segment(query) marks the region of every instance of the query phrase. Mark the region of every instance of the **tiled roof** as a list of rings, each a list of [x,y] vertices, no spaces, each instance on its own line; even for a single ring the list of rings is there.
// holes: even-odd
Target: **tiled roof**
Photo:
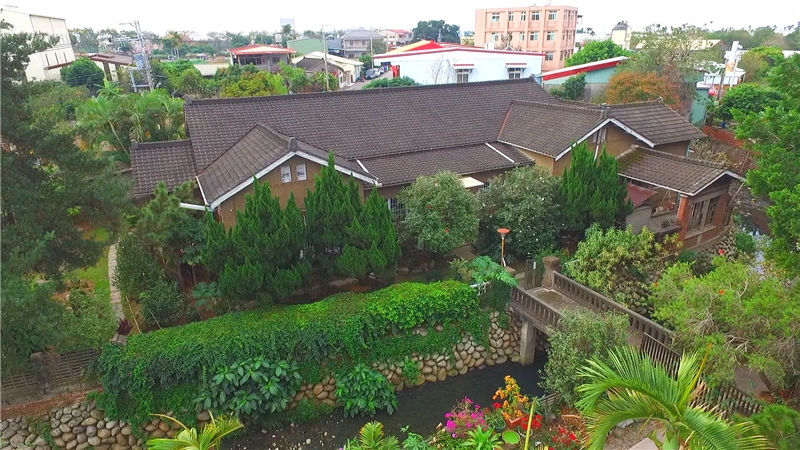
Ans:
[[[697,195],[707,185],[724,175],[728,175],[736,178],[740,177],[728,171],[721,165],[705,161],[677,156],[664,152],[637,147],[633,147],[620,155],[618,159],[618,174],[634,179],[652,184],[691,196]]]
[[[296,66],[310,72],[325,71],[325,62],[323,59],[309,58],[301,58],[295,64]],[[332,72],[336,70],[344,70],[333,62],[329,61],[327,64],[328,70]]]
[[[500,169],[510,169],[520,165],[530,165],[532,161],[512,147],[498,142],[490,142],[471,145],[436,149],[385,156],[359,160],[370,173],[378,178],[378,182],[383,186],[399,185],[412,182],[418,177],[424,175],[433,175],[441,171],[451,171],[462,175]]]
[[[295,49],[281,47],[277,45],[255,44],[229,49],[229,52],[235,55],[249,55],[272,54],[292,54],[297,53]]]
[[[134,190],[135,196],[152,194],[160,181],[165,182],[167,189],[171,190],[194,178],[195,170],[192,154],[191,140],[142,143],[134,143],[131,147],[131,164],[136,182]]]
[[[704,134],[679,114],[661,101],[657,101],[610,105],[611,116],[657,145],[703,138]]]
[[[500,130],[498,140],[516,145],[534,152],[555,157],[599,125],[604,121],[603,113],[599,108],[568,104],[541,103],[537,102],[514,101]]]
[[[357,29],[349,32],[342,36],[341,40],[349,40],[368,39],[372,38],[375,39],[383,39],[382,35],[376,32],[370,30],[362,29]]]
[[[513,80],[351,91],[243,98],[196,100],[187,101],[184,108],[187,129],[191,136],[198,170],[202,170],[258,123],[263,123],[286,135],[293,136],[318,148],[335,153],[349,160],[435,148],[454,147],[495,141],[512,100],[530,100],[542,103],[558,102],[532,79]],[[384,111],[403,111],[402,120],[389,119],[373,107],[377,105]]]
[[[212,203],[242,183],[252,178],[256,174],[292,152],[303,152],[327,162],[328,157],[327,153],[306,143],[279,133],[264,124],[257,124],[229,149],[213,162],[197,176],[206,201]],[[371,178],[356,164],[337,157],[336,165]]]

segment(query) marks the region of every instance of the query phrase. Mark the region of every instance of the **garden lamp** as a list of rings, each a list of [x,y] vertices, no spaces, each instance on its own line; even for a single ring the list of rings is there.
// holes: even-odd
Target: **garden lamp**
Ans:
[[[511,231],[510,230],[506,228],[500,228],[496,231],[501,235],[501,263],[505,268],[506,264],[504,257],[505,240],[506,234],[507,234]]]

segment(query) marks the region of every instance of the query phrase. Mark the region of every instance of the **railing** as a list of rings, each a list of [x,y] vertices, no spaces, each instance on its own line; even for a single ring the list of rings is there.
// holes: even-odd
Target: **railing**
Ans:
[[[590,308],[600,312],[611,312],[626,315],[629,317],[631,329],[644,334],[648,334],[654,339],[663,344],[668,345],[672,343],[672,333],[668,330],[643,316],[627,308],[575,281],[557,272],[553,273],[553,285],[556,290],[570,297],[583,303]]]
[[[748,416],[759,413],[762,407],[752,396],[734,386],[728,386],[713,390],[706,390],[700,394],[698,401],[707,404],[717,404],[729,416],[735,412]],[[671,376],[676,378],[680,361],[681,355],[666,345],[658,341],[648,334],[643,334],[640,350],[647,355],[655,362],[661,365]]]
[[[557,327],[558,323],[561,318],[561,313],[554,309],[537,298],[529,294],[518,287],[514,287],[511,293],[511,304],[517,306],[521,309],[520,313],[525,314],[530,314],[544,325],[547,326]]]
[[[12,403],[20,399],[49,393],[52,389],[84,382],[87,368],[97,359],[99,352],[94,349],[85,349],[61,354],[44,354],[39,358],[34,358],[23,371],[16,374],[4,377],[0,386],[0,392],[3,404]]]

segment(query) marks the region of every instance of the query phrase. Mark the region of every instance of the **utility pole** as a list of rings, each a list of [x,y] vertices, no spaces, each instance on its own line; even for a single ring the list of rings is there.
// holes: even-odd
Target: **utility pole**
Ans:
[[[137,52],[141,62],[137,61],[137,69],[131,69],[130,72],[132,85],[135,92],[139,92],[140,88],[146,87],[153,92],[154,86],[151,68],[149,58],[146,51],[144,38],[141,29],[139,21],[137,20],[129,23],[120,23],[120,25],[131,25],[135,28],[136,34],[136,38],[119,38],[115,41],[137,41],[139,46],[139,51]],[[145,84],[137,84],[136,77],[134,76],[134,72],[140,72],[147,83]]]
[[[324,31],[324,24],[321,29],[321,34],[323,42],[324,56],[323,54],[324,64],[325,80],[326,92],[330,91],[329,79],[328,64],[327,54],[328,54],[327,40]]]

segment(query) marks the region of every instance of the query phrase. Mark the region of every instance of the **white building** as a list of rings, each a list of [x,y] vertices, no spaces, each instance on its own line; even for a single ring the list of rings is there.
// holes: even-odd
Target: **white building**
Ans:
[[[375,64],[390,64],[395,77],[406,76],[423,85],[501,80],[534,77],[541,77],[544,53],[525,52],[487,49],[431,42],[407,51],[396,51],[374,56]]]
[[[632,34],[632,29],[627,21],[621,21],[614,26],[610,34],[610,38],[615,44],[620,45],[623,49],[628,50],[630,49],[630,45]]]
[[[314,73],[323,70],[327,59],[328,71],[338,77],[340,87],[344,87],[352,85],[361,74],[363,63],[359,61],[343,58],[336,56],[315,51],[292,59],[292,64],[296,67],[305,69],[308,73]]]
[[[31,54],[30,61],[26,71],[28,81],[39,80],[60,80],[60,67],[76,59],[71,44],[69,33],[64,19],[32,14],[21,12],[12,7],[0,7],[0,19],[4,20],[14,27],[9,30],[3,30],[4,33],[35,33],[39,32],[58,37],[59,41],[56,45],[42,52]],[[56,66],[55,68],[47,69]]]

